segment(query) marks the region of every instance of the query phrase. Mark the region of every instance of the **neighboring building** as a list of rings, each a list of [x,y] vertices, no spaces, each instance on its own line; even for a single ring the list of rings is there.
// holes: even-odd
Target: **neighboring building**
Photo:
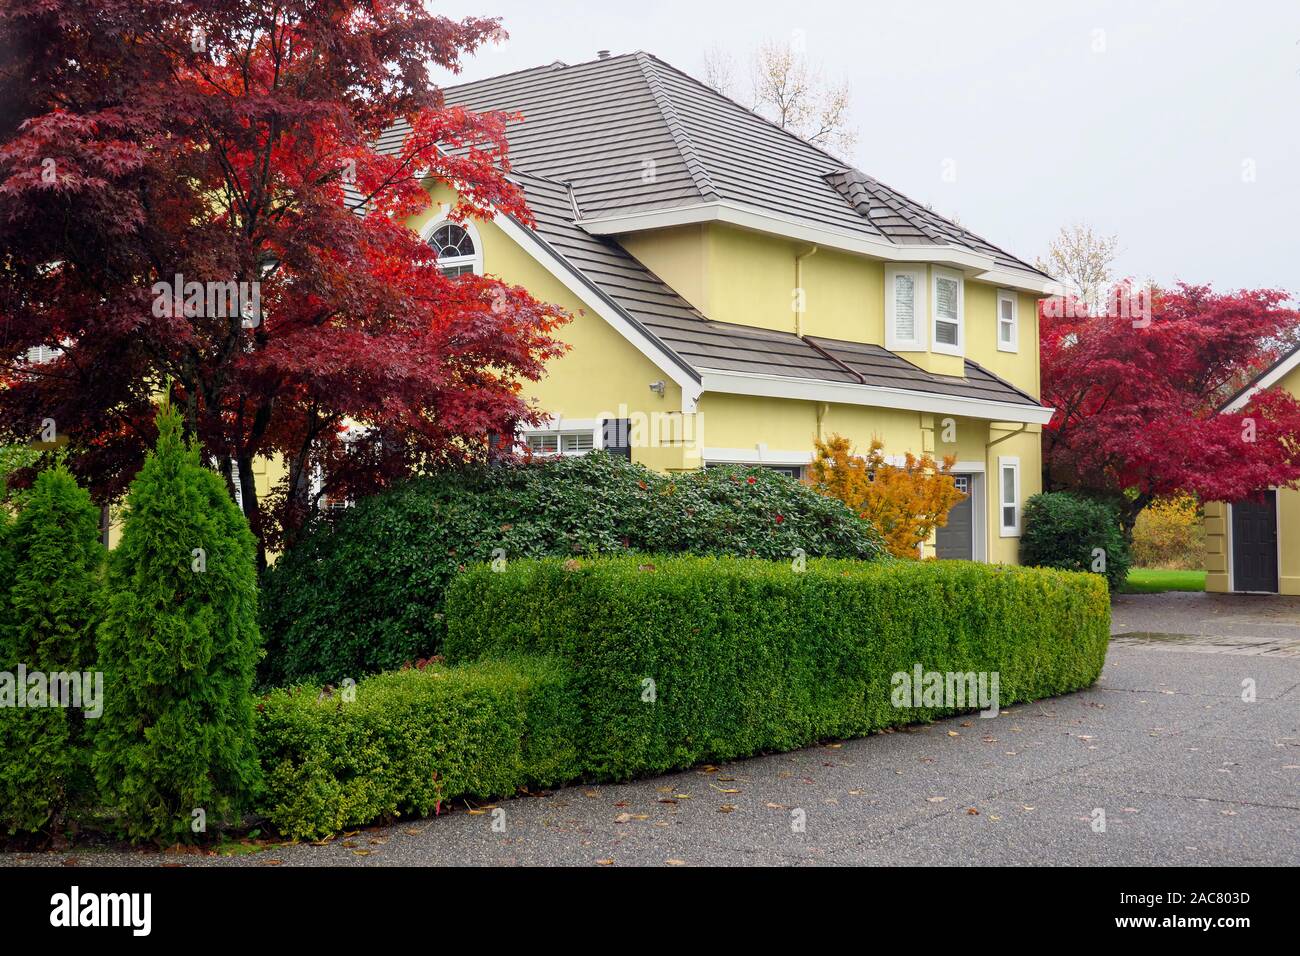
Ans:
[[[1015,563],[1023,502],[1040,489],[1040,429],[1052,412],[1040,405],[1037,300],[1056,286],[1035,268],[766,121],[647,53],[634,53],[570,66],[559,63],[446,89],[448,104],[523,114],[509,129],[512,178],[522,187],[537,221],[531,229],[506,216],[459,226],[444,221],[451,193],[436,187],[434,208],[410,224],[440,249],[444,269],[494,274],[570,311],[576,318],[559,333],[572,347],[529,392],[554,417],[548,427],[517,436],[537,454],[576,454],[606,446],[658,470],[680,471],[724,463],[757,464],[799,475],[812,457],[814,439],[841,432],[863,448],[878,435],[888,455],[927,452],[956,455],[960,486],[970,493],[925,553]],[[393,148],[407,130],[394,127],[379,146]]]
[[[1205,544],[1206,590],[1216,592],[1256,592],[1300,595],[1300,490],[1282,488],[1268,490],[1261,501],[1249,500],[1235,503],[1209,502],[1205,504]],[[1224,406],[1221,412],[1238,412],[1261,390],[1277,387],[1300,399],[1300,349],[1295,349],[1259,375]]]

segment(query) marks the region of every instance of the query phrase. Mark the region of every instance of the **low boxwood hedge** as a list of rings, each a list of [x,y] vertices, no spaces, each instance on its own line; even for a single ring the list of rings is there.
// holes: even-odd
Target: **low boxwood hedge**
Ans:
[[[801,572],[795,563],[726,558],[632,557],[512,562],[499,571],[476,567],[459,576],[449,594],[447,652],[454,665],[389,672],[328,694],[306,687],[271,692],[258,705],[257,738],[265,769],[264,813],[285,836],[308,838],[400,815],[427,814],[456,796],[492,797],[583,778],[613,780],[853,736],[968,709],[936,701],[895,706],[896,673],[997,673],[1000,705],[1077,690],[1097,680],[1110,633],[1106,585],[1099,575],[964,563],[809,561]]]
[[[1109,639],[1109,601],[1100,575],[966,563],[810,561],[800,574],[790,562],[688,557],[515,561],[503,569],[476,568],[458,577],[449,591],[446,654],[452,664],[538,653],[561,659],[570,670],[570,698],[581,711],[578,746],[581,772],[603,779],[618,779],[770,751],[785,751],[824,739],[845,738],[954,712],[944,707],[895,707],[891,701],[893,675],[900,672],[997,672],[1002,705],[1078,690],[1096,681]]]
[[[462,568],[503,555],[505,560],[637,552],[676,552],[783,559],[799,548],[809,556],[872,559],[885,553],[877,532],[840,502],[766,468],[726,467],[666,476],[602,451],[586,455],[498,467],[450,470],[359,501],[356,506],[321,519],[264,575],[260,622],[267,649],[260,676],[265,686],[353,679],[438,653],[444,636],[444,590]]]
[[[451,669],[439,665],[384,673],[327,693],[311,686],[273,691],[257,703],[256,737],[265,770],[264,814],[287,837],[316,838],[350,827],[403,815],[428,815],[454,797],[510,795],[523,786],[546,786],[573,779],[580,773],[575,746],[580,709],[572,698],[567,668],[555,661],[537,658],[513,661],[489,661]]]

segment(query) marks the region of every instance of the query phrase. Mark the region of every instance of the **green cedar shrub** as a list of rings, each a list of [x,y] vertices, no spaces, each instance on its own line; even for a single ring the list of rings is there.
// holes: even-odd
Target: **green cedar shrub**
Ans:
[[[565,661],[572,674],[571,696],[582,710],[578,746],[584,775],[610,781],[849,737],[952,713],[940,708],[895,708],[891,703],[892,675],[920,664],[925,671],[998,672],[1003,706],[1089,687],[1100,673],[1110,633],[1107,589],[1099,575],[972,563],[809,561],[805,573],[794,573],[790,562],[671,556],[513,562],[498,572],[479,566],[457,577],[448,594],[448,663],[511,658],[522,653],[548,655]]]
[[[100,541],[99,510],[62,464],[39,473],[13,525],[4,515],[0,556],[0,669],[13,674],[21,664],[29,671],[50,674],[94,671],[95,632],[102,616],[105,549]],[[0,707],[0,827],[9,833],[34,832],[58,824],[93,792],[84,710],[60,707],[25,709]]]
[[[258,703],[257,740],[265,769],[264,813],[282,834],[291,838],[319,838],[348,827],[396,817],[436,813],[454,798],[510,795],[520,787],[547,786],[575,778],[579,772],[575,744],[579,706],[572,698],[566,670],[555,662],[540,658],[485,662],[452,669],[438,665],[390,672],[361,680],[356,686],[326,693],[306,686],[272,691]]]
[[[499,547],[508,559],[642,552],[745,556],[786,561],[798,547],[810,556],[873,559],[885,553],[876,532],[841,503],[769,469],[727,467],[665,476],[607,453],[595,453],[528,464],[442,473],[358,502],[357,506],[317,522],[294,548],[281,556],[263,578],[262,627],[268,649],[260,676],[264,685],[332,681],[396,667],[440,652],[445,630],[445,590],[461,568],[489,560]]]
[[[258,787],[259,766],[253,742],[253,682],[259,648],[254,540],[244,518],[218,474],[202,466],[198,447],[182,441],[180,416],[165,406],[158,415],[158,442],[130,487],[121,538],[109,561],[107,618],[100,630],[100,664],[105,673],[105,712],[95,724],[95,771],[100,786],[129,838],[165,842],[193,839],[192,811],[202,808],[208,824],[239,817]],[[206,570],[196,571],[195,548],[204,550]]]
[[[1094,549],[1103,549],[1105,554],[1105,576],[1112,592],[1117,592],[1125,582],[1132,561],[1128,544],[1123,534],[1118,513],[1108,504],[1067,492],[1048,492],[1032,496],[1025,504],[1019,557],[1025,565],[1091,572],[1094,564]]]

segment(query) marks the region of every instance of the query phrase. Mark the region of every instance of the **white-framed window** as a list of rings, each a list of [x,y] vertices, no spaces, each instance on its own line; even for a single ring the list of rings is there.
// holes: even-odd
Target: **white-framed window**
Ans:
[[[999,514],[1000,536],[1005,537],[1018,537],[1021,532],[1020,479],[1020,461],[1018,457],[1000,456],[998,460],[999,488]]]
[[[999,290],[997,294],[997,347],[999,351],[1010,352],[1018,352],[1018,299],[1014,292]]]
[[[565,455],[574,456],[584,454],[595,449],[595,440],[594,431],[589,430],[561,431],[525,432],[522,439],[533,456],[551,455]]]
[[[239,468],[238,462],[232,457],[230,461],[232,480],[235,491],[235,500],[241,511],[244,509],[243,493],[242,486],[242,479]]]
[[[934,267],[931,286],[933,298],[932,351],[948,354],[964,355],[964,282],[960,273]]]
[[[482,274],[482,247],[477,230],[471,222],[457,223],[443,219],[432,224],[428,229],[425,238],[438,254],[438,267],[445,274],[453,277],[468,273]]]
[[[41,345],[28,350],[26,356],[27,363],[35,365],[50,363],[63,353],[63,349],[55,346]]]
[[[926,284],[925,269],[921,267],[906,268],[890,267],[885,270],[885,302],[886,348],[892,351],[923,351],[926,347]]]

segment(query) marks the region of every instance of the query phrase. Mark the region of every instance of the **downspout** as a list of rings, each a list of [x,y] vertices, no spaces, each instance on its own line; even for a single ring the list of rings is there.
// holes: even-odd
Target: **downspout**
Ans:
[[[806,298],[802,278],[802,264],[804,259],[815,255],[818,250],[818,245],[812,245],[808,250],[795,256],[795,292],[797,299],[795,334],[803,338],[803,320],[806,302]]]

